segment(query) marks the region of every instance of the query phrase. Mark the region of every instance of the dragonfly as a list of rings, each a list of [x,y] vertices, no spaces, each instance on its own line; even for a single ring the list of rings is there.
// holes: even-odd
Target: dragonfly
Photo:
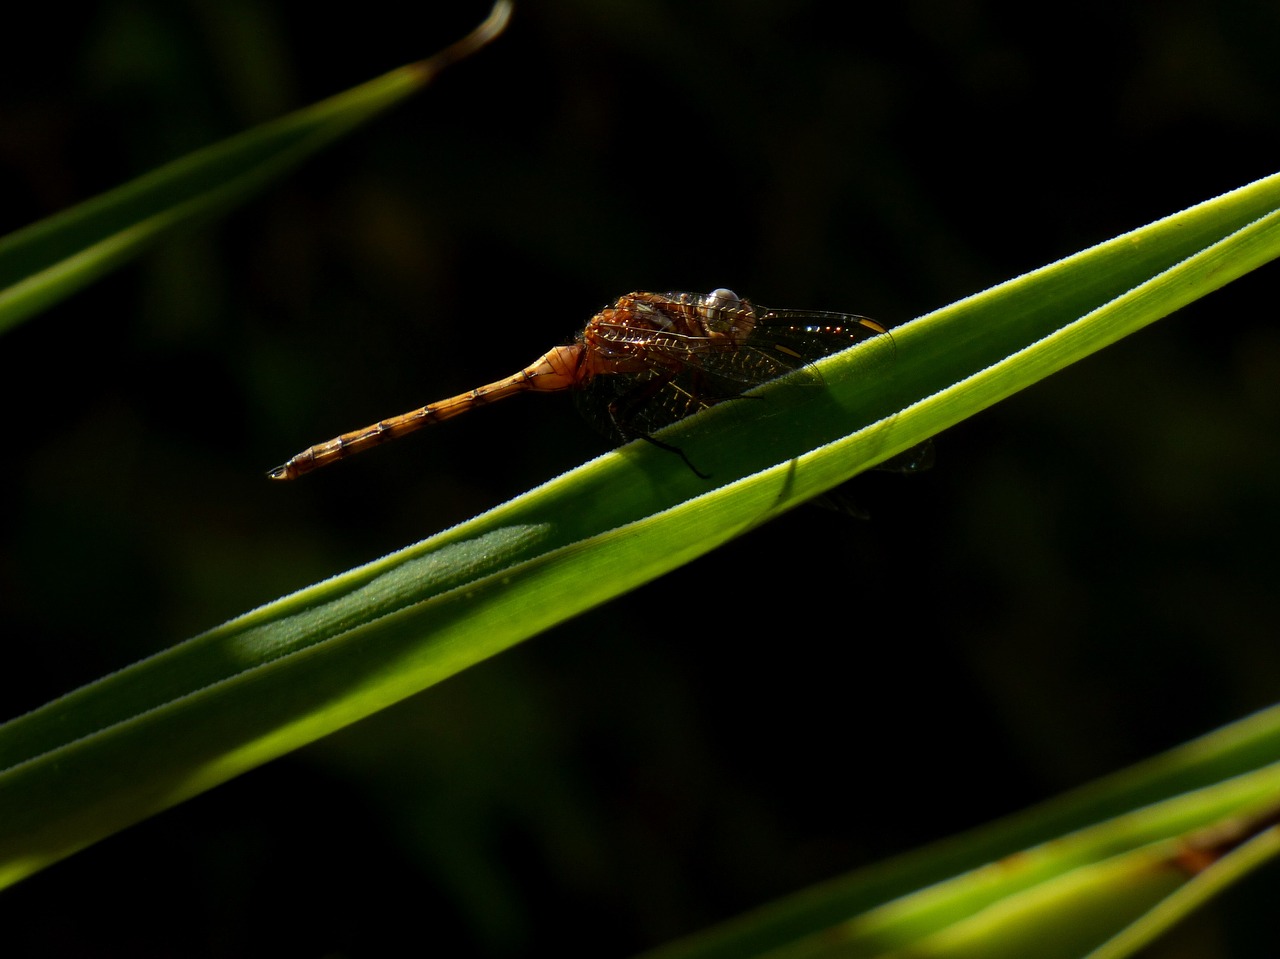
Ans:
[[[610,306],[595,314],[571,343],[554,348],[511,376],[311,446],[266,474],[273,480],[292,480],[354,454],[516,394],[572,391],[585,418],[616,443],[642,439],[680,456],[697,475],[706,478],[680,449],[652,436],[662,428],[857,343],[889,333],[883,325],[862,315],[763,308],[722,287],[707,294],[635,292],[617,298]]]

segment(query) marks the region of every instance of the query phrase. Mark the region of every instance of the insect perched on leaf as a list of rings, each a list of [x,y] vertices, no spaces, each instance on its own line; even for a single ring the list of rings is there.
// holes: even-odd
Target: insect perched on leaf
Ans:
[[[679,420],[887,330],[876,321],[858,315],[798,310],[775,310],[756,306],[725,288],[707,294],[635,292],[618,298],[612,305],[593,316],[571,344],[555,348],[512,376],[314,445],[267,473],[271,479],[289,480],[376,445],[518,393],[573,391],[585,417],[618,443],[640,438],[681,456],[694,472],[704,477],[679,449],[654,438],[653,433]]]

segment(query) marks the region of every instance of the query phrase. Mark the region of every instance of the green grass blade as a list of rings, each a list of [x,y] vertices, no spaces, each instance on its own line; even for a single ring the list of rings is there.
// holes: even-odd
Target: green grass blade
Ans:
[[[405,66],[343,93],[179,159],[67,211],[0,238],[0,332],[55,303],[142,252],[171,231],[225,211],[339,137],[376,116],[429,83],[439,71],[488,42],[504,28],[511,6],[503,0],[472,34],[429,59]]]
[[[820,364],[824,388],[798,388],[784,381],[760,390],[760,401],[723,404],[664,433],[715,479],[709,483],[693,475],[677,457],[644,443],[629,445],[430,540],[268,605],[0,727],[0,882],[12,882],[92,841],[404,698],[557,623],[672,569],[1108,343],[1162,316],[1280,254],[1280,177],[1271,177],[985,292],[854,349]]]
[[[1156,903],[1153,907],[1088,955],[1085,959],[1123,959],[1150,944],[1195,910],[1232,885],[1280,855],[1280,827],[1272,825],[1230,851]]]
[[[1083,956],[1095,948],[1112,959],[1150,941],[1208,898],[1275,855],[1276,794],[1280,794],[1280,761],[1242,775],[1071,831],[1052,833],[1053,817],[1034,813],[1046,833],[1038,845],[995,852],[989,840],[1005,831],[1000,825],[870,868],[650,954],[649,959],[766,955],[774,959],[806,959],[907,954],[915,956]],[[971,861],[967,870],[941,880],[926,874],[962,851]],[[825,901],[830,911],[825,922],[805,902]],[[1174,751],[1185,760],[1195,744]]]

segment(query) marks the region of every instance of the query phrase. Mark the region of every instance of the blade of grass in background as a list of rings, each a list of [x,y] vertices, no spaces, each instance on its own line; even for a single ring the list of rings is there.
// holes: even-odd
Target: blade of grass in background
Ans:
[[[400,68],[353,89],[175,161],[85,203],[0,239],[0,332],[60,300],[142,252],[172,230],[228,210],[323,147],[424,87],[444,68],[475,51],[501,33],[510,15],[510,2],[500,0],[484,23],[462,40],[428,59]]]
[[[1279,709],[1272,709],[1036,809],[822,885],[648,954],[645,959],[704,959],[766,955],[774,959],[889,955],[899,948],[919,957],[1082,956],[1108,939],[1112,957],[1142,945],[1204,901],[1207,890],[1218,890],[1262,864],[1275,852],[1273,840],[1254,841],[1274,832],[1280,795]],[[1168,788],[1170,770],[1207,782],[1201,789],[1176,791],[1148,806],[1135,801],[1133,787]],[[1238,775],[1222,775],[1223,769],[1245,767],[1257,758],[1236,749],[1242,739],[1271,741],[1270,762]],[[1110,806],[1124,810],[1110,817],[1098,814]],[[1248,845],[1247,855],[1227,859]]]
[[[0,726],[0,885],[18,879],[110,833],[411,695],[569,617],[651,580],[998,400],[1280,255],[1280,177],[1270,177],[1006,283],[896,331],[890,354],[878,339],[821,363],[825,389],[763,388],[760,402],[722,405],[665,433],[715,478],[707,484],[666,451],[634,443],[436,537],[262,608]]]
[[[1237,843],[1232,836],[1222,848],[1222,859],[1213,859],[1220,849],[1211,849],[1209,864],[1202,872],[1197,873],[1090,954],[1086,959],[1117,959],[1132,955],[1167,932],[1186,916],[1224,890],[1280,855],[1280,826],[1274,825],[1274,814],[1270,825],[1258,832],[1240,836],[1244,841]],[[1174,856],[1185,861],[1184,850],[1178,850]]]

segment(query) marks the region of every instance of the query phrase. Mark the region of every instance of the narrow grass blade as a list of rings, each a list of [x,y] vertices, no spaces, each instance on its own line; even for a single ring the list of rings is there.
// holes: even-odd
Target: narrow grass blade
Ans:
[[[860,872],[647,955],[646,959],[767,956],[771,959],[818,959],[909,955],[937,959],[1034,955],[1045,957],[1122,956],[1148,942],[1214,894],[1273,857],[1280,768],[1280,762],[1068,832],[1047,836],[1041,843],[988,858],[980,854],[971,868],[938,882],[910,873],[926,859],[953,859],[959,847],[973,856],[1001,825]],[[837,888],[843,900],[844,915],[825,924],[802,920],[801,901],[825,899],[832,906]]]
[[[142,252],[171,231],[226,211],[334,140],[424,87],[445,67],[475,51],[500,33],[509,17],[510,4],[504,0],[495,5],[489,18],[467,37],[429,59],[405,66],[350,90],[175,161],[67,211],[0,238],[0,332],[60,300]]]

